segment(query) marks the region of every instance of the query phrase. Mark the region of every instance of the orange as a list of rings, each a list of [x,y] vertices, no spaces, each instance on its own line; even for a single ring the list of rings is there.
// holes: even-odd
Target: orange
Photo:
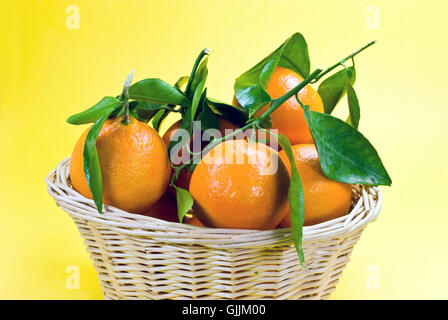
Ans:
[[[166,192],[148,211],[144,213],[144,215],[152,217],[171,222],[179,222],[177,210],[177,205],[176,201],[171,198]],[[203,226],[203,225],[196,216],[185,215],[183,219],[183,223],[198,226]]]
[[[339,182],[332,180],[325,176],[321,169],[317,151],[314,144],[301,144],[292,146],[292,150],[301,179],[303,188],[305,205],[305,225],[312,225],[343,216],[349,211],[351,205],[352,189],[352,185]],[[285,163],[289,173],[291,172],[290,165],[286,154],[283,149],[279,154],[284,163]],[[289,209],[287,214],[279,226],[283,227],[289,227],[291,226]]]
[[[193,212],[205,226],[223,228],[260,229],[271,229],[276,227],[286,214],[289,179],[287,170],[276,151],[261,143],[255,143],[242,140],[229,140],[219,144],[203,157],[196,167],[192,175],[190,186],[190,192],[194,200]]]
[[[178,178],[177,178],[174,184],[178,187],[188,190],[191,179],[192,174],[188,169],[184,169],[180,171]],[[234,130],[239,129],[237,125],[222,117],[218,117],[219,123],[220,132],[222,136],[226,135],[226,130],[230,129]],[[175,135],[177,130],[181,125],[181,120],[179,120],[170,127],[164,134],[162,138],[168,148],[171,138]],[[168,192],[174,199],[176,196],[176,192],[173,187],[169,186]],[[179,152],[179,156],[183,152],[187,152],[186,148],[182,148]],[[208,142],[202,143],[202,148],[205,148]],[[193,144],[191,141],[190,147],[192,148]]]
[[[130,116],[130,123],[126,125],[122,123],[123,117],[118,117],[106,121],[99,135],[96,143],[102,175],[103,187],[103,203],[108,204],[129,212],[141,213],[147,210],[159,200],[167,188],[171,174],[170,166],[166,146],[156,131],[146,124]],[[74,189],[86,197],[93,198],[85,177],[83,150],[89,128],[81,135],[74,148],[70,163],[70,178]]]
[[[290,140],[291,144],[295,144],[314,143],[301,107],[294,96],[293,96],[276,109],[270,116],[272,123],[272,129],[278,129],[279,133],[283,134]],[[295,72],[284,67],[277,66],[273,73],[267,86],[266,90],[272,99],[278,98],[288,92],[302,82],[303,78]],[[302,103],[309,106],[312,111],[323,112],[324,110],[321,98],[315,89],[310,85],[306,85],[303,89],[299,91],[298,96]],[[269,108],[269,104],[255,113],[255,116],[260,116]],[[239,106],[234,96],[233,104]]]
[[[173,201],[166,193],[153,205],[144,213],[144,215],[152,217],[171,222],[179,222],[177,211],[177,205],[175,201]]]

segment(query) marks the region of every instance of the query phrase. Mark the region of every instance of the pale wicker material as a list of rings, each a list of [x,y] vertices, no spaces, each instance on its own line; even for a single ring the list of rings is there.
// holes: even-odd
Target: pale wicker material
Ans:
[[[204,228],[184,224],[167,222],[154,218],[128,213],[107,205],[102,215],[98,214],[93,201],[84,197],[71,188],[69,176],[69,159],[64,159],[46,179],[49,192],[59,206],[70,214],[84,239],[94,265],[97,271],[104,296],[108,299],[315,299],[326,299],[333,290],[350,256],[352,250],[365,226],[377,217],[382,203],[382,196],[379,188],[359,186],[353,187],[354,199],[351,212],[346,216],[317,225],[304,227],[303,244],[308,270],[304,270],[299,263],[296,251],[292,242],[290,229],[278,229],[266,231]]]

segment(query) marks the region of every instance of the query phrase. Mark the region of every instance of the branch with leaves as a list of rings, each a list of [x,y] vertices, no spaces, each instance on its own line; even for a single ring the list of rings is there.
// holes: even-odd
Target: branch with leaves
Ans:
[[[248,129],[269,131],[271,126],[270,115],[287,100],[295,96],[301,106],[319,155],[322,170],[328,178],[344,183],[374,185],[391,185],[391,180],[374,147],[358,130],[360,111],[358,99],[353,86],[356,76],[354,57],[374,43],[370,43],[341,60],[325,70],[319,69],[311,72],[307,43],[301,33],[296,33],[284,42],[281,46],[236,79],[234,88],[236,97],[242,108],[237,107],[218,101],[207,96],[206,82],[208,74],[207,66],[209,50],[205,49],[201,51],[196,60],[189,77],[183,76],[172,86],[160,79],[150,78],[139,81],[131,86],[128,78],[121,95],[114,97],[105,97],[92,107],[83,112],[70,117],[67,121],[72,124],[94,123],[88,134],[84,151],[84,164],[86,177],[96,205],[100,214],[102,210],[102,191],[101,170],[95,145],[97,137],[106,119],[125,114],[145,122],[151,121],[154,128],[158,131],[163,120],[172,112],[180,113],[182,120],[180,128],[187,130],[191,135],[193,128],[193,121],[201,121],[203,131],[211,128],[219,129],[218,116],[225,117],[241,127],[229,135],[213,140],[199,153],[190,152],[190,160],[180,165],[175,166],[171,184],[176,190],[179,222],[192,209],[193,201],[189,191],[176,186],[175,181],[181,170],[187,168],[194,169],[194,164],[203,155],[220,143]],[[291,217],[293,239],[301,264],[305,264],[302,246],[302,233],[304,221],[304,195],[299,173],[293,158],[290,141],[280,133],[277,139],[291,163],[291,180],[288,197]],[[293,70],[305,79],[289,92],[276,99],[272,99],[266,90],[267,85],[277,65]],[[298,99],[297,93],[310,83],[315,83],[338,67],[344,68],[325,79],[319,85],[318,92],[322,99],[325,113],[312,111]],[[349,116],[346,122],[330,115],[345,93],[348,100]],[[180,140],[180,129],[168,145],[169,152]],[[268,108],[260,117],[255,117],[255,113],[269,104]],[[344,64],[351,59],[352,65],[348,67]]]
[[[354,62],[354,57],[374,43],[370,43],[325,70],[317,69],[311,73],[307,45],[303,36],[296,33],[270,55],[248,71],[236,79],[235,86],[236,98],[248,115],[246,124],[231,134],[212,141],[202,150],[202,156],[220,143],[231,138],[248,129],[259,130],[266,130],[269,134],[274,135],[269,130],[269,116],[286,101],[294,96],[301,105],[307,123],[317,148],[322,169],[325,175],[331,179],[344,183],[374,185],[391,185],[391,180],[379,156],[372,144],[357,130],[360,116],[360,110],[358,100],[353,86],[356,74]],[[290,208],[293,238],[302,266],[305,262],[302,247],[302,233],[304,221],[304,203],[303,190],[299,174],[293,157],[289,140],[281,134],[276,137],[282,148],[286,153],[291,164],[292,172],[288,199]],[[290,68],[304,77],[303,81],[290,91],[277,99],[272,99],[265,89],[275,68],[279,65]],[[342,70],[327,78],[321,84],[318,91],[324,103],[325,113],[311,111],[308,106],[302,104],[297,95],[300,90],[310,83],[314,83],[338,67],[342,67]],[[186,213],[192,208],[193,200],[186,190],[178,190],[178,214],[181,222]],[[350,116],[347,123],[330,115],[338,103],[347,92]],[[255,113],[267,105],[270,107],[260,116],[255,118]],[[191,165],[194,160],[191,162],[175,168],[175,175],[186,166]],[[346,67],[344,63],[352,59],[353,66]]]

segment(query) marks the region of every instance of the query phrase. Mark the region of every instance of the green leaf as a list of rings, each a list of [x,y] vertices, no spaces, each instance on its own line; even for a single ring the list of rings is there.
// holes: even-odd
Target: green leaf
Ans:
[[[307,44],[303,36],[299,33],[296,33],[288,39],[277,49],[252,68],[241,75],[236,79],[234,87],[236,98],[245,110],[249,110],[250,116],[263,106],[270,102],[271,98],[266,90],[269,81],[275,69],[278,65],[291,69],[306,79],[310,72],[310,63]]]
[[[152,125],[154,129],[159,133],[160,127],[163,121],[167,116],[170,112],[171,111],[164,109],[160,109],[162,110],[157,111],[152,120]]]
[[[137,108],[148,111],[156,111],[166,107],[166,105],[157,103],[153,103],[145,101],[138,101],[138,102],[135,106],[135,108]]]
[[[205,77],[207,77],[208,71],[207,64],[208,66],[208,60],[209,56],[207,54],[202,60],[197,69],[195,72],[192,82],[191,87],[193,89],[192,92],[200,81]]]
[[[348,67],[348,72],[344,69],[327,78],[319,85],[318,92],[323,102],[324,108],[324,112],[327,114],[331,114],[337,104],[343,97],[346,93],[347,89],[347,77],[349,78],[349,82],[352,86],[356,79],[356,71],[354,67]]]
[[[185,96],[176,89],[162,80],[153,78],[149,78],[140,81],[132,85],[129,89],[129,98],[140,101],[146,101],[154,103],[163,104],[169,104],[187,106],[189,103]]]
[[[358,129],[359,125],[360,115],[360,108],[358,99],[355,91],[352,85],[348,80],[347,82],[347,99],[349,108],[349,112],[348,123],[357,129]]]
[[[68,123],[76,125],[91,123],[95,123],[99,119],[105,115],[111,114],[121,103],[119,99],[109,96],[105,96],[107,97],[102,98],[99,102],[92,107],[80,113],[70,116],[67,120]]]
[[[144,101],[131,101],[129,107],[130,111],[130,115],[134,117],[138,120],[147,123],[156,115],[159,110],[167,106],[162,104],[157,104]]]
[[[305,117],[317,148],[322,169],[326,176],[331,179],[345,183],[355,184],[378,185],[391,185],[391,179],[383,165],[378,153],[368,140],[355,128],[341,120],[333,116],[317,112],[311,111],[307,105],[303,107]]]
[[[301,265],[305,267],[305,260],[302,246],[303,230],[305,212],[304,205],[304,195],[301,180],[295,161],[290,142],[284,135],[280,134],[279,133],[278,138],[279,143],[286,154],[291,165],[291,180],[289,188],[288,197],[292,230],[292,236],[299,258]]]
[[[248,119],[248,113],[243,109],[234,106],[209,97],[207,97],[206,102],[213,112],[233,122],[242,128],[245,124]]]
[[[197,71],[192,82],[191,89],[192,93],[193,92],[191,108],[192,115],[192,119],[194,119],[196,115],[196,113],[205,85],[207,79],[208,71],[206,66],[207,66],[208,57],[206,57],[202,62],[197,70]]]
[[[192,209],[194,201],[189,191],[179,187],[175,187],[176,191],[176,198],[177,202],[178,214],[179,222],[181,222],[182,223],[184,216]]]
[[[193,99],[191,107],[191,118],[193,119],[195,118],[198,107],[200,105],[200,101],[203,95],[203,91],[205,84],[206,79],[204,79],[198,86],[196,89]]]
[[[174,87],[176,89],[180,92],[182,93],[182,89],[187,83],[189,79],[189,77],[187,76],[182,76],[184,77],[180,77],[175,84]]]
[[[192,70],[186,86],[185,93],[186,97],[191,101],[196,90],[197,85],[204,78],[204,73],[209,73],[206,67],[208,60],[208,54],[210,54],[209,49],[205,48],[200,53],[196,59]]]
[[[201,130],[204,131],[210,129],[215,129],[219,130],[219,122],[218,118],[206,102],[206,90],[205,90],[202,97],[200,105],[200,112],[196,120],[201,122]]]
[[[96,141],[99,134],[105,122],[109,118],[109,113],[101,118],[92,126],[87,135],[85,143],[83,152],[84,160],[84,168],[85,174],[89,188],[92,193],[95,204],[99,213],[102,213],[102,174],[99,161],[98,154],[96,147]]]
[[[295,33],[287,42],[283,50],[279,63],[279,65],[294,71],[300,75],[305,79],[310,73],[310,60],[308,51],[308,47],[305,38],[299,33]]]

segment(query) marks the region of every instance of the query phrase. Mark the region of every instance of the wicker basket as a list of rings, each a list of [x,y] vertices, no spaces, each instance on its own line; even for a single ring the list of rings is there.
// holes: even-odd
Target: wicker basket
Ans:
[[[308,269],[304,269],[300,266],[295,248],[292,242],[290,229],[277,229],[268,231],[206,228],[163,221],[158,219],[125,212],[107,205],[102,215],[98,214],[93,201],[84,197],[71,188],[69,176],[69,159],[64,159],[46,179],[49,193],[60,207],[70,214],[84,239],[100,281],[105,299],[321,299],[327,298],[334,289],[350,256],[352,249],[366,225],[376,219],[381,207],[382,197],[380,190],[374,187],[354,186],[352,211],[343,217],[313,226],[304,227],[303,247]]]

